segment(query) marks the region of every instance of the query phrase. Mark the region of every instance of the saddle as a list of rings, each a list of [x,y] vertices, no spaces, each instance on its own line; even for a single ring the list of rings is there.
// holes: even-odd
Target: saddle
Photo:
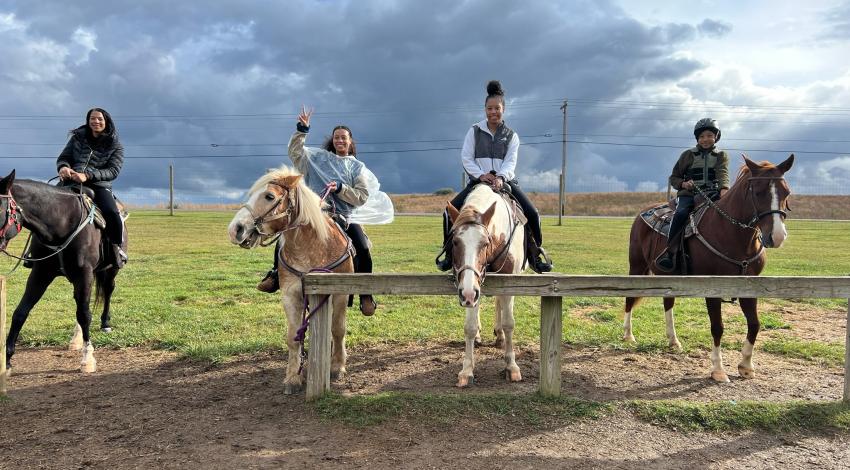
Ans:
[[[640,214],[641,219],[652,229],[665,237],[669,237],[669,230],[676,207],[675,199],[671,199],[668,203],[662,204],[658,206],[650,208]],[[685,224],[683,239],[688,238],[693,236],[693,227],[698,225],[709,206],[707,202],[703,201],[696,205],[690,216],[692,223]]]

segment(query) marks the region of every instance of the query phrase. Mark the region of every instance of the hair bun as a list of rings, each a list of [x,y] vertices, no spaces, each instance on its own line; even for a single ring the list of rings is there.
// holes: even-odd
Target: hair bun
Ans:
[[[490,80],[487,85],[487,90],[488,96],[504,96],[504,92],[502,88],[501,83],[497,80]]]

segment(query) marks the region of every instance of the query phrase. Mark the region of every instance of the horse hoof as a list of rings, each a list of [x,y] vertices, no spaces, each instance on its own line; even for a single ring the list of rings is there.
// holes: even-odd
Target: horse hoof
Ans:
[[[330,375],[330,379],[333,380],[337,380],[344,377],[346,373],[346,369],[341,369],[337,371],[331,371]]]
[[[474,383],[474,379],[473,375],[468,377],[459,377],[457,385],[458,388],[465,388]]]
[[[476,337],[474,340],[474,346],[477,347],[481,347],[483,343],[483,342],[480,337]]]
[[[636,342],[636,340],[633,334],[623,335],[623,341],[628,343],[635,344]]]
[[[668,345],[670,349],[676,352],[682,352],[683,348],[681,344],[677,339],[676,341],[670,342]]]
[[[297,394],[301,392],[302,388],[300,385],[288,383],[284,385],[284,394],[287,395],[292,395]]]
[[[521,372],[518,370],[512,371],[508,369],[505,369],[504,372],[506,380],[510,383],[515,382],[521,382],[522,380]]]
[[[504,347],[504,340],[500,338],[497,338],[494,343],[494,348],[501,349]]]
[[[752,379],[755,377],[755,373],[753,368],[745,367],[739,365],[738,367],[738,371],[741,378],[748,379]]]
[[[97,371],[97,366],[95,361],[90,361],[92,362],[81,364],[81,372],[88,374],[93,373]]]
[[[729,383],[730,381],[727,374],[723,371],[712,371],[711,374],[711,379],[719,383]]]
[[[101,331],[105,333],[111,333],[112,329],[112,328],[108,326],[106,327],[101,327]]]

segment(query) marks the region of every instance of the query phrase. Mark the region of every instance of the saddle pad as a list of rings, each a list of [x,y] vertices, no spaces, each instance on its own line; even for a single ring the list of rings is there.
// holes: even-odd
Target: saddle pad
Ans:
[[[669,237],[669,231],[674,213],[674,209],[666,203],[661,205],[648,209],[640,214],[641,219],[651,228],[666,237]],[[691,215],[694,222],[693,225],[697,226],[708,208],[708,204],[702,203],[695,208]],[[693,236],[692,224],[688,223],[685,227],[684,237],[687,238]]]
[[[103,230],[106,226],[105,220],[100,212],[99,208],[95,207],[94,222],[95,226]],[[88,195],[84,195],[83,200],[84,206],[87,211],[91,210],[92,206],[95,206],[93,201]]]

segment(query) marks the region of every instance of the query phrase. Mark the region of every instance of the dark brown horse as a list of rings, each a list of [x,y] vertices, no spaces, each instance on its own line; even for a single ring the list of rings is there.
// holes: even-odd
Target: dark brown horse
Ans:
[[[115,287],[115,279],[119,269],[105,262],[101,250],[101,231],[92,222],[94,214],[82,204],[81,195],[68,187],[58,187],[31,180],[15,180],[15,170],[0,181],[0,207],[4,211],[9,222],[10,204],[18,208],[17,222],[33,234],[32,244],[29,254],[33,264],[24,293],[13,314],[6,344],[7,369],[11,370],[11,361],[19,334],[30,312],[57,276],[65,276],[73,284],[77,325],[70,347],[74,350],[82,350],[81,368],[83,372],[96,372],[96,364],[89,332],[91,321],[90,301],[94,282],[97,301],[102,302],[101,328],[105,331],[110,331],[110,299]],[[7,244],[20,230],[10,225],[6,230],[0,230],[0,250],[5,250]],[[123,246],[126,252],[126,231]]]
[[[743,156],[745,163],[741,168],[735,183],[723,197],[711,204],[697,225],[695,235],[684,240],[690,257],[688,274],[701,275],[760,275],[766,263],[765,248],[780,247],[787,235],[784,221],[790,189],[783,175],[792,167],[794,154],[777,166],[767,162],[757,163]],[[656,269],[654,261],[666,247],[666,237],[653,230],[639,215],[632,224],[629,252],[629,275],[666,274]],[[747,322],[747,338],[742,350],[742,360],[737,367],[741,378],[754,378],[752,354],[760,326],[756,298],[743,298],[738,300]],[[720,382],[730,381],[723,367],[720,345],[723,329],[720,298],[706,298],[713,340],[711,379]],[[664,297],[664,305],[668,339],[670,347],[682,349],[674,329],[673,309],[675,298]],[[628,297],[625,304],[624,340],[634,342],[631,323],[631,312],[641,298]]]

